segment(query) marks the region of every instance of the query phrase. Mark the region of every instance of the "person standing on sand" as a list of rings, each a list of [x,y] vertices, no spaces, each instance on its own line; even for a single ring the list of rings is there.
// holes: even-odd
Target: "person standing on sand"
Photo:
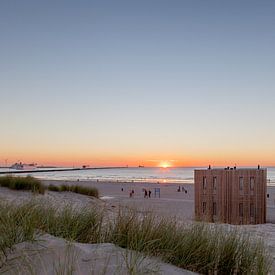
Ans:
[[[147,198],[147,191],[148,190],[144,189],[144,198]]]
[[[149,195],[149,198],[151,198],[151,190],[149,190],[149,194],[148,192]]]

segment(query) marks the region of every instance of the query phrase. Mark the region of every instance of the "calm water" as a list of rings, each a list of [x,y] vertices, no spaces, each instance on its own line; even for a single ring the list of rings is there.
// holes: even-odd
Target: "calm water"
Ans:
[[[194,183],[194,170],[196,167],[191,168],[136,168],[114,169],[108,169],[73,171],[57,172],[37,173],[29,174],[42,179],[65,180],[92,180],[121,182],[122,181],[129,181],[142,182],[140,181],[167,183],[171,182],[178,183]],[[267,168],[268,174],[268,184],[275,185],[275,167]],[[0,169],[0,171],[4,171],[7,169]]]

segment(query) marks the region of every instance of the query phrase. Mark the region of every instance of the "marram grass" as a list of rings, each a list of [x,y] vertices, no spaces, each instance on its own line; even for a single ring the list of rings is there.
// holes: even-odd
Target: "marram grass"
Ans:
[[[93,187],[89,187],[78,185],[64,185],[64,184],[60,186],[52,185],[52,184],[48,186],[48,190],[58,192],[72,192],[81,194],[98,198],[99,197],[99,193],[97,188]]]
[[[63,185],[59,186],[51,184],[48,187],[42,184],[40,180],[31,176],[22,177],[8,176],[1,176],[0,179],[0,186],[15,190],[27,190],[31,191],[35,193],[44,194],[46,189],[50,191],[54,191],[59,192],[67,191],[81,194],[91,196],[98,198],[99,197],[99,193],[97,188],[93,187],[88,187],[77,185]]]
[[[184,225],[179,225],[176,220],[157,217],[153,214],[145,215],[138,214],[137,211],[119,211],[113,220],[108,220],[102,212],[91,207],[76,209],[70,206],[59,209],[49,204],[43,204],[36,202],[28,202],[17,206],[10,204],[0,204],[0,265],[4,263],[7,255],[14,244],[34,240],[38,232],[42,234],[47,233],[73,241],[87,243],[94,243],[111,242],[121,247],[141,252],[145,255],[156,256],[168,263],[203,274],[268,274],[270,266],[269,256],[263,242],[258,239],[252,239],[250,235],[236,230],[227,230],[221,227],[199,223]]]
[[[39,180],[33,177],[29,176],[23,177],[5,176],[1,176],[0,179],[0,186],[15,190],[29,190],[35,193],[45,194],[44,193],[46,188],[45,187]]]
[[[253,240],[249,234],[236,230],[226,230],[221,227],[202,223],[197,223],[186,225],[178,225],[175,220],[160,218],[151,214],[140,217],[136,211],[120,212],[113,225],[111,237],[110,241],[122,247],[140,251],[153,256],[158,256],[164,261],[183,268],[203,274],[267,274],[270,267],[270,258],[262,240]]]

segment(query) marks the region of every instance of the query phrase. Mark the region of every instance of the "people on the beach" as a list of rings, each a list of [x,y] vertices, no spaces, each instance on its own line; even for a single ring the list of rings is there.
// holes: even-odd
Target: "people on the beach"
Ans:
[[[152,192],[151,190],[148,190],[144,188],[143,187],[142,192],[144,192],[144,198],[151,198]],[[134,197],[134,193],[135,193],[134,189],[133,189],[129,191],[129,196],[130,198]],[[121,188],[121,191],[123,191],[123,188]]]
[[[182,192],[188,193],[187,192],[187,191],[183,185],[182,187]]]
[[[131,199],[134,195],[134,190],[132,189],[129,194],[129,196]]]
[[[182,192],[180,191],[187,193],[187,191],[184,186],[180,187],[180,185],[177,190],[177,192]]]
[[[144,189],[144,198],[147,198],[148,197],[148,193],[146,189]]]
[[[132,198],[133,196],[133,192],[132,191],[134,190],[131,190],[129,194],[129,197]]]

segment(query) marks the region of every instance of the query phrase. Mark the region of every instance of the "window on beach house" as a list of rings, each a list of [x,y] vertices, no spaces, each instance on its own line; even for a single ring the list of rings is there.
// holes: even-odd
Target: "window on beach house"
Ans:
[[[250,205],[250,217],[254,217],[255,213],[255,210],[254,205],[252,202]]]
[[[243,217],[243,203],[240,203],[239,206],[239,216],[242,217]]]
[[[250,177],[250,190],[253,191],[254,189],[254,185],[255,181],[254,177]]]
[[[244,179],[245,178],[241,177],[239,179],[239,189],[242,193],[243,192],[244,186]]]
[[[213,177],[213,192],[216,193],[217,187],[217,177]]]
[[[216,202],[213,202],[213,216],[216,216],[217,214],[217,206]]]
[[[206,211],[206,202],[203,202],[202,207],[203,213],[207,212]]]
[[[203,189],[205,190],[207,187],[207,181],[205,175],[203,178]]]

